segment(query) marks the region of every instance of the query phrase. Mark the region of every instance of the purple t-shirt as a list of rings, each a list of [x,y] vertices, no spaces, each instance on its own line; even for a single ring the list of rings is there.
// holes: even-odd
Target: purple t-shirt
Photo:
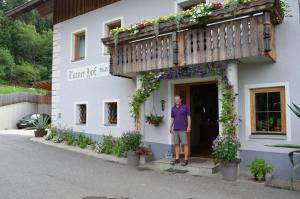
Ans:
[[[182,104],[178,107],[175,105],[172,109],[171,116],[174,120],[174,130],[177,131],[186,131],[188,126],[188,121],[187,117],[190,116],[190,111],[186,104]]]

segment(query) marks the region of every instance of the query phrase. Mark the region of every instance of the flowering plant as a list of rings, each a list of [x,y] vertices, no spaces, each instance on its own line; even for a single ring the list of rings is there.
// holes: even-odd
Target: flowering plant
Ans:
[[[214,140],[213,145],[213,155],[214,155],[216,159],[226,162],[240,161],[239,160],[237,156],[239,150],[241,146],[241,144],[237,138],[236,137],[224,136],[219,136]]]

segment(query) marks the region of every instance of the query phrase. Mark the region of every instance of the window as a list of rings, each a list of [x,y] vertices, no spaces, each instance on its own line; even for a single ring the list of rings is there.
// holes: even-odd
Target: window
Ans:
[[[77,104],[76,107],[76,124],[79,125],[86,125],[87,121],[87,104]]]
[[[206,0],[179,0],[178,2],[177,0],[176,11],[177,12],[188,10],[192,8],[194,6],[200,3],[206,3]]]
[[[120,17],[119,19],[113,20],[105,23],[104,32],[104,37],[107,37],[112,36],[111,30],[112,31],[114,29],[122,26],[122,21]],[[106,47],[104,49],[104,54],[110,54],[110,49]]]
[[[117,126],[118,124],[118,102],[105,102],[104,105],[104,125],[107,126]]]
[[[76,61],[85,59],[86,47],[86,32],[84,31],[80,31],[82,32],[78,32],[73,35],[73,61]]]
[[[271,88],[266,88],[250,89],[251,97],[251,128],[252,134],[275,135],[282,134],[286,134],[286,116],[285,91],[285,87],[275,87]]]

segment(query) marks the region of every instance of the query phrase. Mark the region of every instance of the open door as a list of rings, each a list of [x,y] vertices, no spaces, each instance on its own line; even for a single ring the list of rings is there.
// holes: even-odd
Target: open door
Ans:
[[[182,103],[186,104],[190,109],[190,86],[186,84],[181,84],[179,85],[175,85],[175,95],[179,95],[181,97],[182,101]],[[189,157],[191,154],[191,132],[189,132],[188,135],[188,141],[189,153]],[[181,146],[181,155],[184,155],[183,146]]]

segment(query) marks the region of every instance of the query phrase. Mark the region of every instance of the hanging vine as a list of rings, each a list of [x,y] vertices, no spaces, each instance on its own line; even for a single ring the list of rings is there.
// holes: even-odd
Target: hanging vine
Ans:
[[[152,93],[160,87],[160,81],[197,76],[202,78],[210,76],[215,76],[219,77],[219,82],[221,91],[223,96],[221,100],[222,105],[222,109],[221,114],[219,120],[222,124],[223,131],[224,135],[234,137],[236,133],[236,129],[238,125],[239,121],[235,108],[235,101],[237,94],[234,93],[234,90],[228,79],[226,75],[226,66],[209,64],[205,66],[193,66],[185,68],[177,69],[170,69],[167,71],[147,72],[142,74],[140,79],[141,83],[141,88],[137,89],[130,103],[131,109],[131,116],[135,119],[137,128],[139,126],[140,108],[143,103],[150,97]]]

